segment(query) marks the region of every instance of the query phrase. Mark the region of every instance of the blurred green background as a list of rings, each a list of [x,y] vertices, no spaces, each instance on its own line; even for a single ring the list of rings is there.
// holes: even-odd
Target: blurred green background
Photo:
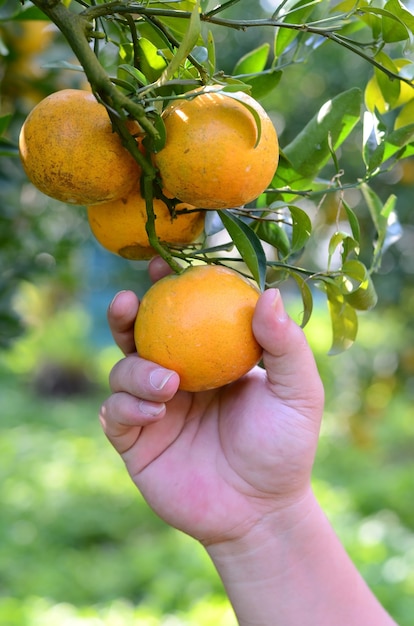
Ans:
[[[91,239],[83,207],[68,207],[43,196],[27,183],[17,159],[0,158],[0,332],[3,349],[0,354],[0,623],[9,626],[131,626],[233,626],[235,621],[217,576],[203,549],[190,539],[166,526],[151,513],[129,480],[122,463],[103,436],[97,418],[99,406],[109,392],[106,377],[121,353],[113,345],[106,324],[106,307],[117,289],[131,288],[141,294],[148,286],[146,265],[112,257]],[[408,159],[377,181],[376,192],[385,197],[392,191],[398,195],[397,209],[404,236],[386,252],[380,273],[374,277],[380,300],[375,310],[361,315],[357,343],[347,352],[332,358],[327,355],[332,337],[325,299],[315,297],[315,310],[306,331],[317,358],[326,391],[326,410],[313,479],[315,491],[350,555],[378,597],[401,626],[411,626],[414,613],[414,439],[413,416],[414,386],[414,241],[413,200],[414,163]],[[9,135],[15,140],[23,118],[39,98],[61,87],[82,85],[82,74],[50,68],[56,59],[72,60],[63,41],[53,28],[28,50],[29,34],[20,23],[2,22],[2,113],[13,112]],[[274,118],[282,144],[290,140],[326,99],[348,86],[365,85],[372,68],[325,43],[302,63],[291,64],[274,93],[264,102]],[[219,64],[229,72],[241,54],[271,36],[268,32],[229,33],[222,41]],[[332,203],[328,197],[320,209],[324,216],[313,243],[314,262],[327,255],[324,246]],[[356,178],[362,165],[355,157],[356,151],[350,142],[341,156],[348,178]],[[360,193],[354,189],[348,198],[364,224],[364,207]],[[299,315],[300,306],[288,285],[282,291],[293,316]],[[242,7],[253,12],[253,2]]]

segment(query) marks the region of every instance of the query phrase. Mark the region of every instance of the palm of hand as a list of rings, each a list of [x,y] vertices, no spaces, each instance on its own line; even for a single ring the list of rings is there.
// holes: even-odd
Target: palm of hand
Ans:
[[[292,499],[292,493],[299,495],[307,486],[317,440],[318,425],[310,426],[311,409],[308,416],[276,399],[268,383],[265,371],[257,368],[235,384],[215,391],[193,394],[178,392],[167,404],[167,413],[163,419],[129,433],[135,441],[123,455],[130,474],[149,504],[157,514],[170,524],[206,543],[240,536],[267,512],[283,505]]]

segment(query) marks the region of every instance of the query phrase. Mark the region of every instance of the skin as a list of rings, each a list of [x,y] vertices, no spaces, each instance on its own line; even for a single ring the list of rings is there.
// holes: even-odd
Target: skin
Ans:
[[[312,493],[311,476],[323,410],[324,394],[313,356],[302,331],[286,314],[278,291],[270,288],[260,298],[255,311],[253,330],[264,351],[264,369],[256,368],[236,383],[216,390],[194,394],[178,391],[179,375],[136,356],[133,338],[133,324],[140,303],[131,291],[120,292],[109,306],[108,319],[115,340],[126,356],[114,366],[110,376],[111,395],[101,407],[100,419],[107,437],[124,460],[131,478],[156,513],[169,524],[195,538],[205,546],[220,576],[241,626],[389,626],[395,623],[377,601],[351,562]],[[149,272],[154,281],[169,272],[163,262],[157,258],[150,263]]]

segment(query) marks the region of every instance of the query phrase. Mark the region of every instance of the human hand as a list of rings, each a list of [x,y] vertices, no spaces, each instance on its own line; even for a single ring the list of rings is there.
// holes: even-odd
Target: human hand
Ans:
[[[133,327],[139,304],[133,292],[120,292],[111,303],[108,318],[114,338],[126,356],[114,366],[110,376],[111,395],[102,406],[100,417],[106,435],[123,458],[133,480],[153,510],[168,523],[208,545],[242,537],[264,517],[290,509],[309,493],[311,471],[317,444],[323,405],[323,389],[312,354],[302,331],[286,314],[278,291],[270,288],[261,295],[253,318],[253,332],[264,350],[263,359],[265,369],[257,367],[235,383],[215,390],[197,393],[178,391],[179,379],[177,374],[136,356],[133,336]],[[164,262],[157,257],[149,265],[151,279],[157,280],[168,272]]]

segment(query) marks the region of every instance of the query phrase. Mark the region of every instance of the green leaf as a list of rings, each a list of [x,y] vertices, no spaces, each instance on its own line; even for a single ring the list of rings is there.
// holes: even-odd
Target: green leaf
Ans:
[[[353,238],[359,245],[360,241],[360,227],[358,219],[356,215],[343,198],[342,201],[342,205],[344,208],[347,215],[348,221],[350,225]]]
[[[332,355],[336,355],[350,348],[354,342],[356,338],[358,330],[358,319],[355,309],[346,300],[345,296],[341,292],[337,285],[333,282],[325,281],[324,286],[327,296],[328,308],[330,315],[332,331],[332,344],[328,354]]]
[[[255,229],[255,231],[259,238],[278,250],[281,258],[286,259],[288,258],[291,252],[291,243],[285,229],[281,225],[270,219],[264,219],[259,222]]]
[[[331,265],[332,258],[336,251],[339,246],[343,247],[342,254],[341,252],[342,262],[344,262],[350,253],[355,252],[359,253],[359,243],[352,238],[349,234],[345,232],[337,231],[332,236],[329,242],[328,251],[329,258],[328,259],[328,267]]]
[[[7,114],[0,117],[0,135],[3,135],[7,129],[12,119],[12,114]]]
[[[261,72],[264,70],[268,59],[270,46],[267,42],[257,48],[245,54],[236,64],[232,73],[234,75],[240,75],[251,74]]]
[[[191,17],[187,25],[187,27],[180,44],[168,66],[164,70],[157,82],[161,85],[166,83],[177,72],[199,40],[201,30],[200,13],[199,0],[197,0],[192,11]]]
[[[265,286],[266,270],[266,256],[259,238],[248,225],[228,210],[220,210],[218,213],[224,225],[241,256],[243,260],[251,272],[260,289],[263,290]]]
[[[17,157],[19,154],[19,150],[18,145],[6,139],[0,137],[0,156],[7,157]]]
[[[302,328],[306,326],[312,314],[313,308],[313,299],[312,292],[310,288],[308,280],[296,272],[290,272],[290,276],[295,280],[300,290],[301,295],[304,308],[302,317],[301,326]]]
[[[287,23],[296,24],[304,24],[314,8],[313,3],[308,0],[301,0],[293,6],[292,10],[288,12],[283,21]],[[294,40],[298,36],[299,32],[288,28],[278,28],[276,32],[274,44],[274,49],[275,57],[278,58]]]
[[[286,186],[296,189],[308,185],[330,159],[332,149],[336,150],[344,142],[360,119],[362,94],[358,88],[352,88],[327,101],[317,113],[289,145],[285,147],[275,176],[272,183],[275,188]]]
[[[293,205],[287,205],[292,218],[292,231],[291,252],[294,253],[300,251],[306,244],[312,232],[312,224],[310,219],[306,212],[298,207]]]
[[[414,142],[414,122],[408,126],[405,126],[391,132],[385,136],[377,148],[371,154],[367,164],[369,172],[373,172],[381,166],[384,163],[400,152],[405,147]],[[404,156],[409,156],[404,153]]]
[[[253,98],[259,101],[272,92],[278,84],[283,74],[282,70],[274,69],[270,69],[251,76],[244,76],[243,78],[244,82],[250,86],[250,92]]]
[[[268,207],[274,211],[264,211],[263,219],[257,222],[254,229],[259,238],[273,246],[279,251],[281,258],[286,259],[291,255],[301,251],[306,244],[310,236],[312,229],[311,221],[307,213],[298,207],[293,205],[285,205],[284,203],[274,202]]]
[[[148,135],[145,136],[143,143],[148,152],[154,153],[158,152],[164,148],[166,140],[166,131],[164,121],[161,115],[154,111],[152,111],[150,117],[152,122],[157,132],[156,138],[151,137]]]
[[[371,277],[365,265],[359,261],[355,260],[350,260],[343,264],[342,269],[343,275],[341,276],[342,290],[348,303],[354,308],[358,310],[371,310],[377,303],[378,297]]]
[[[384,100],[392,107],[399,97],[401,89],[400,81],[395,79],[393,80],[378,68],[374,68],[374,74]],[[398,75],[399,71],[397,65],[391,60],[389,56],[382,51],[380,51],[374,57],[377,62],[390,71]]]
[[[213,33],[209,30],[207,37],[207,45],[208,57],[206,65],[207,67],[208,74],[211,78],[214,74],[216,65],[216,58],[215,43]]]
[[[377,232],[377,240],[374,245],[374,249],[373,260],[371,266],[371,272],[377,271],[381,264],[382,256],[386,249],[400,238],[402,233],[400,224],[395,209],[397,197],[393,195],[389,196],[384,205],[376,193],[367,185],[362,184],[361,189],[375,227]]]
[[[388,0],[383,8],[372,6],[361,7],[361,13],[373,15],[381,18],[381,31],[384,42],[388,43],[392,43],[405,40],[409,38],[409,34],[408,29],[410,28],[409,23],[414,21],[412,16],[403,6],[398,0]],[[374,35],[378,34],[374,29]]]
[[[19,15],[22,11],[22,7],[21,7],[20,3],[15,0],[3,0],[0,4],[0,21],[7,21],[12,19]],[[42,17],[45,19],[45,16]]]
[[[196,10],[200,14],[200,5],[199,0],[181,0],[177,2],[169,1],[151,2],[151,8],[172,9],[177,12],[177,17],[167,17],[157,16],[157,20],[164,26],[167,27],[168,31],[175,37],[177,41],[182,41],[188,32],[189,22],[188,18],[179,18],[179,11],[192,13]],[[199,31],[199,34],[194,44],[204,45]],[[155,45],[157,45],[154,40]]]
[[[142,71],[128,64],[120,64],[117,69],[118,78],[126,83],[130,84],[132,91],[135,91],[137,84],[140,88],[142,86],[146,86],[148,83],[146,76],[144,75]],[[129,78],[131,76],[134,80],[134,84],[130,83]]]
[[[406,40],[409,36],[408,29],[414,34],[414,18],[411,12],[407,10],[399,0],[388,0],[384,6],[384,11],[388,11],[389,15],[384,15],[383,19],[382,30],[384,40],[388,43]]]
[[[144,37],[140,37],[137,42],[140,62],[139,63],[141,70],[149,82],[155,82],[160,76],[167,66],[166,60],[160,55],[157,47],[150,41]]]

